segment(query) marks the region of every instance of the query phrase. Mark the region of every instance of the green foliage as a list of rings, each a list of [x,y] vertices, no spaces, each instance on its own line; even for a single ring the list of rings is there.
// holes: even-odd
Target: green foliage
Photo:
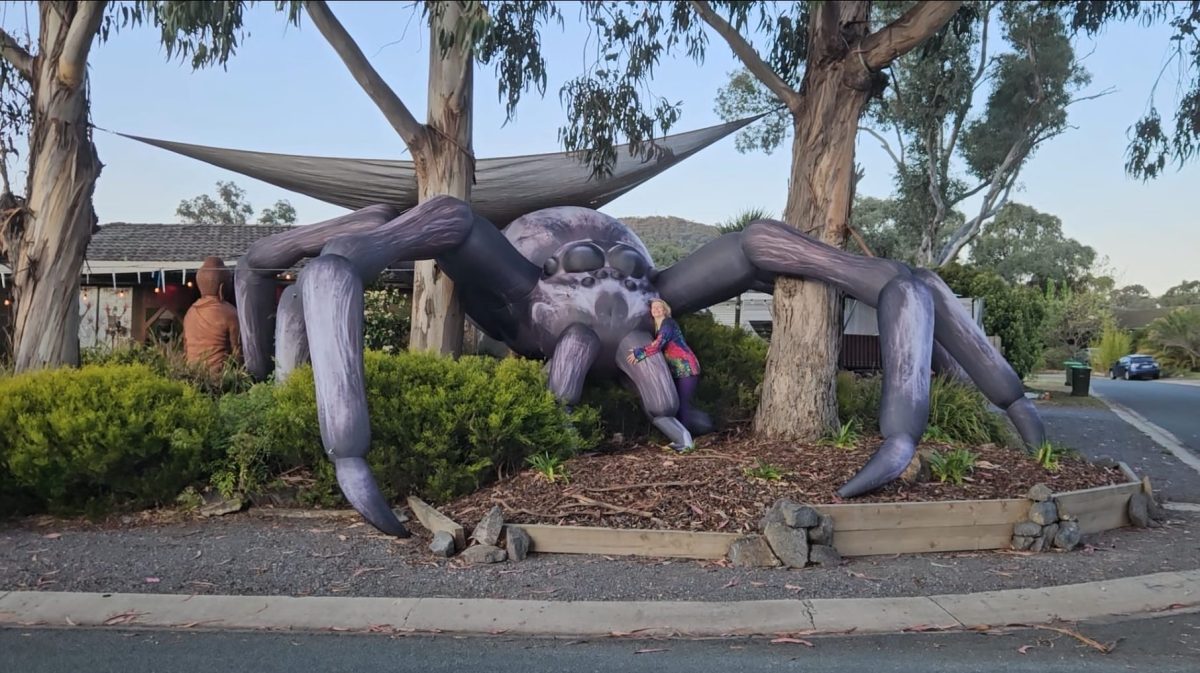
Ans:
[[[273,414],[275,403],[273,383],[261,383],[244,392],[225,395],[218,402],[217,421],[211,442],[217,457],[211,469],[210,484],[226,498],[259,491],[281,473],[316,459],[310,447],[281,445],[274,439],[277,428],[271,426],[284,420],[279,415]]]
[[[386,497],[411,493],[438,503],[472,491],[500,475],[515,471],[534,453],[548,451],[563,457],[594,446],[598,438],[596,412],[583,408],[568,416],[549,391],[538,363],[515,358],[500,360],[483,357],[465,357],[455,360],[422,353],[387,354],[369,351],[364,356],[373,445],[368,460]],[[281,472],[303,466],[313,469],[315,480],[306,497],[323,503],[338,499],[332,466],[322,453],[311,369],[304,366],[273,390],[273,401],[262,420],[249,421],[225,444],[229,457],[223,484],[250,491]],[[249,399],[237,402],[254,412],[260,403],[252,389]]]
[[[1200,370],[1200,308],[1177,308],[1166,315],[1154,321],[1147,327],[1146,334],[1142,342],[1147,350],[1153,354],[1160,360],[1160,364],[1172,373],[1191,370]]]
[[[878,376],[864,377],[845,371],[838,371],[836,384],[839,417],[843,424],[852,424],[856,427],[868,432],[878,432],[878,418],[882,391],[881,380]]]
[[[189,200],[182,200],[177,207],[176,215],[184,222],[195,224],[224,225],[246,225],[255,210],[246,199],[246,191],[231,181],[217,181],[216,199],[208,195],[200,195]],[[291,225],[295,223],[296,211],[287,200],[280,200],[272,207],[263,210],[260,216],[259,225]]]
[[[972,473],[977,459],[977,455],[965,448],[959,448],[948,451],[936,451],[930,454],[929,462],[932,475],[942,483],[950,482],[955,485],[961,485],[967,476]]]
[[[1011,435],[1004,417],[991,411],[988,402],[974,386],[958,382],[942,376],[937,376],[932,381],[930,391],[930,410],[929,425],[936,428],[949,442],[977,445],[992,443],[1003,445],[1011,443]]]
[[[1045,338],[1043,330],[1046,319],[1046,302],[1042,293],[1033,288],[1010,285],[995,273],[973,267],[952,264],[939,269],[939,274],[956,294],[981,298],[984,302],[983,326],[987,334],[1001,336],[1003,354],[1018,375],[1024,377],[1038,365]]]
[[[756,465],[753,467],[747,467],[743,468],[743,474],[749,478],[770,481],[780,481],[784,475],[783,469],[760,459],[756,459]]]
[[[1057,472],[1061,467],[1061,460],[1072,452],[1065,447],[1060,446],[1049,441],[1044,441],[1037,449],[1035,455],[1036,462],[1044,469],[1050,472]]]
[[[1071,238],[1063,237],[1061,219],[1021,204],[1009,203],[1002,208],[992,223],[986,226],[972,244],[971,259],[977,266],[994,271],[1010,283],[1046,286],[1048,282],[1078,288],[1086,278],[1096,258],[1096,250]]]
[[[0,379],[0,487],[18,489],[28,495],[39,509],[68,512],[117,505],[134,507],[171,502],[183,488],[201,477],[206,459],[206,444],[212,425],[212,402],[185,384],[172,381],[141,365],[115,365],[39,371]]]
[[[853,448],[859,440],[859,435],[857,431],[857,422],[853,419],[843,423],[824,438],[823,442],[840,449]]]
[[[1189,306],[1200,306],[1200,281],[1184,281],[1177,285],[1170,288],[1161,296],[1159,300],[1162,306],[1166,307]]]
[[[526,457],[526,463],[530,465],[550,483],[560,482],[569,484],[569,473],[562,458],[548,452],[544,452]]]
[[[671,216],[622,217],[621,219],[643,242],[647,247],[657,268],[665,268],[672,265],[720,235],[721,231],[715,227]]]
[[[1143,285],[1135,284],[1115,289],[1110,294],[1110,301],[1114,307],[1130,309],[1156,308],[1157,300]]]
[[[744,230],[751,222],[764,219],[775,219],[774,214],[762,208],[753,207],[744,210],[718,225],[718,229],[722,234],[727,233]]]
[[[390,287],[375,288],[364,291],[364,345],[365,349],[393,352],[405,350],[408,344],[411,318],[411,294],[398,288]]]
[[[1113,320],[1111,308],[1104,293],[1087,288],[1077,290],[1053,283],[1048,283],[1044,296],[1044,303],[1046,307],[1045,330],[1045,342],[1048,346],[1064,348],[1073,352],[1079,351],[1098,341],[1105,325]]]
[[[146,366],[158,374],[171,379],[182,381],[202,392],[213,397],[248,390],[253,382],[248,373],[235,361],[229,360],[217,375],[213,376],[204,365],[188,363],[180,342],[148,345],[130,344],[112,348],[106,346],[84,349],[81,353],[81,364],[103,366],[139,364]]]
[[[1105,325],[1096,350],[1091,353],[1090,365],[1094,372],[1102,373],[1107,372],[1118,359],[1130,353],[1132,348],[1130,335],[1116,326],[1115,322],[1110,321]]]

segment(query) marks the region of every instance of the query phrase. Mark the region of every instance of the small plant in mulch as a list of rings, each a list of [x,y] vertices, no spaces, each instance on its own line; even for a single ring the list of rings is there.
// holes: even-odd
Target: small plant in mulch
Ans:
[[[743,468],[743,472],[748,478],[769,481],[778,481],[784,477],[784,471],[779,467],[771,464],[758,458],[756,466]]]
[[[929,458],[931,474],[942,483],[948,482],[957,485],[961,485],[970,473],[974,471],[977,459],[977,455],[964,447],[946,451],[934,451]]]
[[[1037,463],[1044,469],[1050,472],[1055,472],[1059,471],[1061,467],[1062,459],[1072,453],[1070,449],[1046,440],[1038,448],[1034,457]]]
[[[833,446],[837,448],[846,449],[855,447],[860,439],[860,436],[857,430],[858,426],[857,421],[853,419],[842,424],[835,430],[822,440],[823,444]]]
[[[548,482],[553,483],[560,482],[569,483],[569,474],[564,461],[560,456],[546,452],[527,457],[526,462]]]

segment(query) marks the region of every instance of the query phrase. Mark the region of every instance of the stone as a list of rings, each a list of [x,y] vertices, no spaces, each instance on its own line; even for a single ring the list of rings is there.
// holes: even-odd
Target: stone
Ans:
[[[736,539],[730,546],[726,556],[735,567],[778,567],[782,564],[772,551],[767,541],[763,536],[755,535],[749,535]]]
[[[761,526],[764,531],[770,523],[781,523],[792,528],[807,528],[817,526],[819,522],[819,513],[811,507],[797,503],[787,498],[780,498],[770,508],[762,519]]]
[[[467,548],[461,555],[464,560],[472,564],[488,564],[504,562],[507,558],[507,554],[504,550],[492,545],[478,545]]]
[[[1075,548],[1081,542],[1082,533],[1078,523],[1074,521],[1061,523],[1053,542],[1054,546],[1065,551],[1069,551]]]
[[[246,503],[241,497],[235,497],[228,499],[222,498],[204,505],[199,510],[200,515],[206,517],[221,516],[239,512],[246,507]]]
[[[771,549],[775,555],[785,565],[791,568],[804,568],[808,561],[808,547],[807,534],[804,530],[797,531],[783,523],[773,522],[767,525],[764,530],[764,535]]]
[[[909,464],[901,474],[900,479],[909,483],[923,483],[931,481],[932,477],[932,472],[929,457],[931,452],[927,450],[919,450],[914,455]]]
[[[1045,501],[1043,502],[1037,502],[1031,506],[1029,513],[1029,520],[1037,524],[1045,526],[1058,521],[1057,505],[1051,501]]]
[[[523,561],[526,557],[532,545],[531,538],[525,530],[519,527],[507,525],[505,531],[506,550],[508,558],[514,561]]]
[[[1030,549],[1036,538],[1029,536],[1017,536],[1015,535],[1012,540],[1011,546],[1015,550],[1021,551]]]
[[[832,545],[834,534],[834,524],[831,516],[822,514],[820,516],[818,525],[807,530],[809,543],[816,545]]]
[[[1039,536],[1039,537],[1034,538],[1029,550],[1030,551],[1037,553],[1044,551],[1047,540],[1043,537]]]
[[[1146,528],[1150,526],[1149,499],[1144,493],[1136,493],[1130,499],[1128,505],[1128,514],[1133,526],[1141,528]]]
[[[447,558],[453,556],[455,549],[455,540],[453,535],[446,531],[439,531],[434,534],[433,539],[429,547],[432,553],[440,557]]]
[[[1042,526],[1031,521],[1023,521],[1014,525],[1014,530],[1013,532],[1015,536],[1034,537],[1041,535],[1042,530]]]
[[[487,513],[475,528],[472,534],[472,538],[481,545],[490,546],[496,546],[504,527],[503,514],[500,506],[493,506]]]
[[[1118,461],[1108,456],[1101,456],[1092,461],[1093,464],[1099,467],[1107,469],[1114,469],[1119,468]]]
[[[1148,511],[1152,524],[1155,522],[1164,522],[1167,518],[1167,512],[1156,496],[1147,497]]]
[[[1030,489],[1027,495],[1028,499],[1038,502],[1042,502],[1050,500],[1053,496],[1053,492],[1046,484],[1037,484]]]
[[[1048,550],[1051,546],[1060,528],[1060,524],[1056,523],[1043,527],[1042,537],[1045,539],[1045,548]]]
[[[833,546],[818,544],[810,546],[809,555],[810,562],[816,565],[831,567],[842,564],[842,558],[839,552]]]

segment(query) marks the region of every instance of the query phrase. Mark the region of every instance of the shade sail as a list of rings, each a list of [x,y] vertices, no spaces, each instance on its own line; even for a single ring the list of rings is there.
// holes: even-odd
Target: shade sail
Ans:
[[[618,146],[618,157],[610,176],[595,178],[577,153],[564,152],[510,157],[479,159],[476,166],[476,182],[471,195],[472,208],[484,217],[502,227],[524,213],[548,207],[569,205],[599,208],[715,142],[762,117],[756,116],[666,137],[653,141],[657,151],[647,159],[629,155],[629,145]],[[405,210],[417,204],[416,175],[412,161],[322,157],[268,153],[198,145],[125,134],[118,134],[342,207],[357,209],[376,204],[389,204]]]

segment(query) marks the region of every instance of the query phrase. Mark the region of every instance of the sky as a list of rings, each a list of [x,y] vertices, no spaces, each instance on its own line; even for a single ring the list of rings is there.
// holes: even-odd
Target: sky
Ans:
[[[94,124],[103,129],[192,143],[271,152],[384,159],[409,158],[403,143],[316,29],[305,19],[300,27],[290,26],[266,3],[249,12],[248,35],[227,67],[193,72],[189,64],[168,60],[154,29],[126,30],[93,49],[90,68]],[[1120,24],[1093,41],[1082,38],[1076,47],[1094,78],[1085,94],[1113,88],[1113,94],[1071,108],[1072,130],[1044,145],[1026,166],[1011,199],[1062,218],[1065,234],[1095,248],[1119,285],[1140,283],[1157,295],[1183,280],[1200,278],[1200,217],[1191,205],[1200,182],[1200,160],[1147,183],[1126,176],[1123,169],[1128,127],[1143,114],[1153,94],[1163,112],[1173,112],[1177,94],[1171,70],[1155,92],[1153,84],[1168,52],[1167,30]],[[233,180],[245,189],[256,210],[287,198],[297,209],[299,224],[317,222],[347,211],[216,167],[99,131],[95,141],[104,166],[94,197],[100,222],[178,222],[175,210],[181,200],[214,191],[217,180]],[[773,153],[738,154],[731,136],[602,208],[613,216],[670,215],[713,225],[753,206],[780,213],[786,199],[789,141]],[[513,121],[506,123],[491,67],[476,67],[474,141],[477,158],[560,151],[557,132],[566,115],[557,90],[586,65],[588,36],[570,8],[565,9],[566,29],[553,28],[542,39],[550,75],[546,95],[526,94]],[[407,3],[329,3],[375,67],[419,120],[425,116],[429,37]],[[721,123],[712,107],[718,90],[739,65],[719,37],[711,34],[707,58],[701,66],[686,58],[660,63],[651,90],[683,105],[683,114],[673,133]],[[892,164],[874,139],[860,133],[857,160],[867,171],[858,193],[883,198],[891,194]],[[9,30],[23,25],[21,6],[6,3],[0,20]]]

